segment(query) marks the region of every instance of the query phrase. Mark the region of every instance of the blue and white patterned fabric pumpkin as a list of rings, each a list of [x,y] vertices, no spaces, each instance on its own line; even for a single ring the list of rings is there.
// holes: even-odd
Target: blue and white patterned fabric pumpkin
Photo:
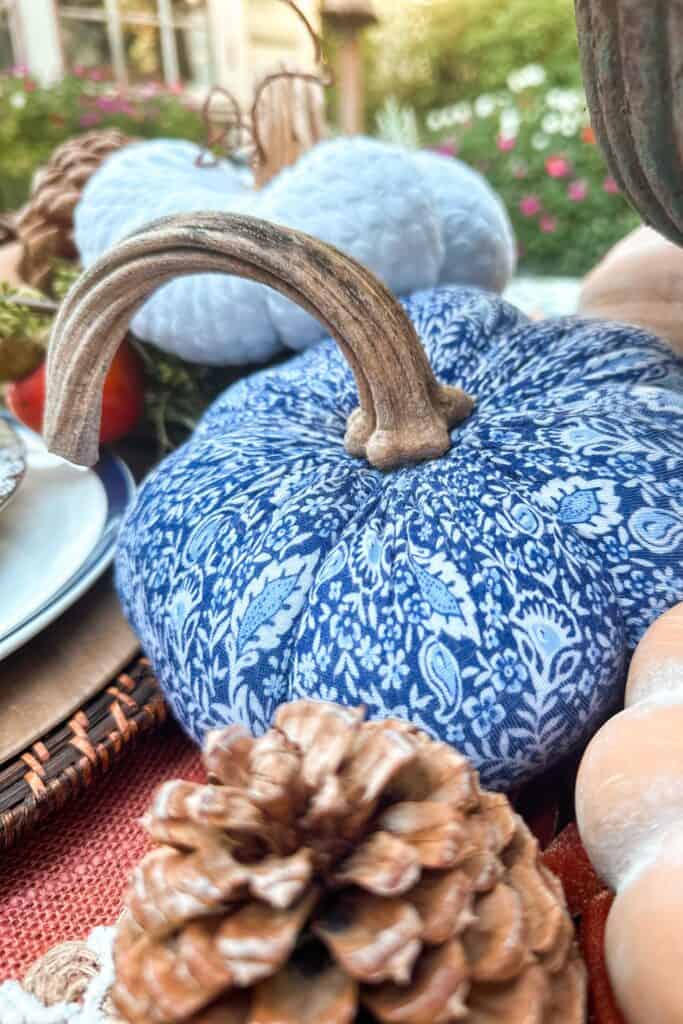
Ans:
[[[470,284],[502,292],[515,266],[515,241],[502,203],[478,172],[453,159],[361,137],[321,142],[256,192],[249,177],[228,164],[199,168],[194,164],[201,150],[192,143],[178,140],[155,140],[127,146],[106,160],[88,182],[75,212],[75,236],[82,262],[87,267],[116,242],[161,216],[192,211],[228,211],[251,214],[299,229],[333,245],[362,262],[399,295],[442,283]],[[324,331],[318,322],[287,299],[252,281],[205,273],[173,281],[153,295],[132,320],[136,335],[188,360],[208,364],[240,364],[266,361],[284,347],[301,349],[324,337]]]
[[[452,449],[438,460],[385,473],[347,454],[342,443],[347,416],[358,400],[354,379],[332,340],[322,343],[281,367],[261,372],[232,386],[209,410],[191,440],[164,461],[145,482],[122,530],[117,562],[117,584],[127,615],[150,656],[177,717],[198,741],[207,728],[237,720],[260,732],[268,726],[278,703],[306,696],[368,706],[371,716],[403,715],[434,735],[457,745],[476,764],[486,785],[505,788],[537,773],[580,744],[620,699],[628,654],[654,617],[683,596],[683,366],[662,343],[636,328],[572,319],[531,323],[504,301],[473,289],[444,287],[415,295],[405,304],[440,382],[461,384],[478,402],[474,415],[452,430]]]

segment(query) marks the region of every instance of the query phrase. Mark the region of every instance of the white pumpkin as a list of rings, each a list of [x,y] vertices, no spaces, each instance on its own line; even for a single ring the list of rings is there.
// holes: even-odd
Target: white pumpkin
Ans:
[[[87,268],[113,244],[161,216],[198,211],[221,211],[251,214],[304,231],[331,244],[365,264],[399,296],[442,283],[462,283],[502,292],[515,266],[515,245],[511,226],[501,201],[479,174],[457,160],[429,152],[419,152],[363,137],[320,142],[258,190],[253,189],[250,174],[224,162],[212,167],[197,167],[198,146],[180,140],[158,140],[132,145],[113,155],[90,179],[75,212],[75,237],[82,261]],[[261,285],[230,277],[208,274],[172,281],[149,299],[134,318],[133,329],[142,338],[188,360],[210,364],[240,364],[267,360],[283,348],[303,349],[325,335],[319,323],[288,300]]]

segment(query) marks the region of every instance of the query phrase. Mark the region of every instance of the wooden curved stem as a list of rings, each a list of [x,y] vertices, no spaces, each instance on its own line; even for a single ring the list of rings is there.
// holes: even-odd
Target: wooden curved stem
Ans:
[[[335,338],[354,373],[361,405],[350,416],[344,444],[351,455],[365,456],[374,467],[385,469],[440,456],[450,447],[449,427],[472,412],[473,402],[462,390],[437,384],[413,326],[395,297],[365,268],[337,250],[302,233],[248,216],[209,213],[169,217],[154,223],[114,247],[78,279],[64,301],[53,326],[47,361],[47,393],[44,433],[49,449],[75,462],[91,466],[97,459],[103,383],[109,366],[135,312],[156,288],[179,275],[222,272],[264,283],[289,298],[318,319]]]

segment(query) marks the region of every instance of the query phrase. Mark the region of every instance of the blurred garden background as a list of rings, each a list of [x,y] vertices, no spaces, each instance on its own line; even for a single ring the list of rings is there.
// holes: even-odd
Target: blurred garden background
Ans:
[[[531,274],[581,276],[639,221],[610,177],[588,121],[578,59],[573,0],[374,0],[374,17],[360,18],[359,54],[364,128],[368,133],[457,156],[482,171],[505,201],[518,239],[520,269]],[[272,0],[0,0],[0,210],[16,210],[28,195],[32,175],[62,139],[94,127],[118,126],[135,137],[176,136],[202,141],[206,132],[200,108],[210,86],[220,84],[242,99],[248,95],[253,80],[276,61],[312,61],[310,39],[290,10]],[[322,34],[328,60],[335,68],[344,39],[334,5],[311,0],[300,5]],[[332,130],[347,128],[339,119],[339,91],[347,83],[343,69],[327,100]]]

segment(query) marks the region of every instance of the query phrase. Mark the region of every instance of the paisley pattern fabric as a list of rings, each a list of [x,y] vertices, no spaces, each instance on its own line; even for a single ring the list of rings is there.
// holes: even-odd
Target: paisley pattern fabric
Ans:
[[[440,380],[462,385],[479,400],[474,415],[452,431],[452,449],[437,461],[384,474],[345,454],[344,422],[357,400],[353,377],[333,342],[325,341],[282,366],[259,373],[232,386],[209,410],[190,442],[170,456],[145,482],[122,532],[117,565],[118,586],[127,613],[159,675],[176,715],[198,741],[208,727],[235,720],[264,731],[279,702],[304,696],[366,704],[373,716],[401,715],[457,746],[474,761],[487,785],[505,788],[542,770],[585,739],[620,699],[628,653],[657,613],[683,598],[683,366],[663,344],[637,329],[570,318],[533,324],[504,301],[473,289],[443,288],[416,295],[406,305]]]

